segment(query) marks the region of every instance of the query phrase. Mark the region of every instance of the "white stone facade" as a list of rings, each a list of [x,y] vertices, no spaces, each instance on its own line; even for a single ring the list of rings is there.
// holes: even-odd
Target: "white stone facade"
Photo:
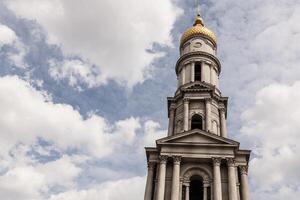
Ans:
[[[169,119],[168,136],[164,138],[157,140],[155,148],[146,148],[146,152],[148,164],[148,173],[144,200],[250,200],[249,193],[247,171],[250,154],[250,150],[240,150],[238,142],[228,139],[226,123],[228,97],[222,97],[219,87],[219,75],[221,71],[221,65],[216,56],[216,46],[204,37],[198,35],[186,41],[180,48],[180,57],[177,62],[176,67],[176,72],[178,80],[178,87],[174,97],[168,97],[168,115]]]

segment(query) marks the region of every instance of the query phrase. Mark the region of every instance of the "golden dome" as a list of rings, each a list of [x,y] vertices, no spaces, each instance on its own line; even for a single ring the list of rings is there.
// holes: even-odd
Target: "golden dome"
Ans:
[[[183,34],[181,38],[180,46],[184,44],[187,41],[193,37],[198,36],[203,36],[210,40],[212,43],[216,45],[217,40],[215,35],[212,31],[205,27],[202,18],[199,16],[201,15],[198,15],[195,20],[193,27],[190,28],[186,30]]]

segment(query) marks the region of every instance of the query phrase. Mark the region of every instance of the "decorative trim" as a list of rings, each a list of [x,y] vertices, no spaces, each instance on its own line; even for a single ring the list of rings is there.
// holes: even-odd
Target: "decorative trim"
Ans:
[[[203,56],[214,61],[217,65],[218,71],[218,75],[220,74],[221,70],[221,64],[217,57],[211,54],[201,51],[196,51],[198,52],[190,52],[183,55],[179,58],[176,64],[176,65],[175,69],[177,76],[179,71],[179,67],[182,61],[188,59],[189,57],[196,56]]]
[[[154,170],[155,164],[155,162],[151,161],[150,160],[147,164],[148,168],[148,170]]]
[[[183,98],[183,102],[185,103],[189,103],[190,99],[188,98]]]
[[[210,180],[209,174],[203,170],[204,169],[197,167],[193,167],[195,168],[192,168],[186,171],[183,176],[184,180],[184,182],[190,182],[191,177],[193,177],[195,175],[201,176],[203,180],[208,181]]]
[[[248,173],[248,166],[239,166],[240,172],[241,175],[245,174],[246,176]]]
[[[170,108],[170,110],[175,110],[176,108],[176,104],[175,103],[171,103]]]
[[[175,155],[171,157],[173,157],[173,160],[174,164],[178,164],[179,165],[181,161],[181,158],[183,157]]]
[[[168,156],[166,155],[160,155],[159,158],[161,164],[165,164],[167,162]]]
[[[233,158],[226,158],[228,167],[235,167],[235,159]]]
[[[212,158],[213,162],[213,165],[216,166],[220,166],[222,158],[220,157],[214,157]]]

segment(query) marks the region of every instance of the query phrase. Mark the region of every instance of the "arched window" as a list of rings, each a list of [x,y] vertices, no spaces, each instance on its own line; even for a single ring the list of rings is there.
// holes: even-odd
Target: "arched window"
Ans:
[[[201,81],[201,63],[195,63],[194,72],[194,80],[197,81]]]
[[[192,178],[191,176],[190,189],[190,200],[203,200],[203,181],[202,177],[198,176],[193,176]]]
[[[196,114],[192,116],[191,125],[191,129],[201,129],[201,130],[203,129],[203,125],[202,118],[200,115]]]

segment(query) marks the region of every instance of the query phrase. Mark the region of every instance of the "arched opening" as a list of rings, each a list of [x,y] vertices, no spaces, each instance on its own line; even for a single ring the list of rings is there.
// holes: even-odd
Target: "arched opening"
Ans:
[[[192,178],[191,176],[190,189],[190,200],[203,200],[203,181],[202,177],[198,176],[193,176]]]
[[[201,63],[195,63],[194,72],[194,80],[197,81],[201,81]]]
[[[203,125],[202,118],[200,115],[196,114],[192,116],[191,125],[191,129],[201,129],[201,130],[203,129]]]

